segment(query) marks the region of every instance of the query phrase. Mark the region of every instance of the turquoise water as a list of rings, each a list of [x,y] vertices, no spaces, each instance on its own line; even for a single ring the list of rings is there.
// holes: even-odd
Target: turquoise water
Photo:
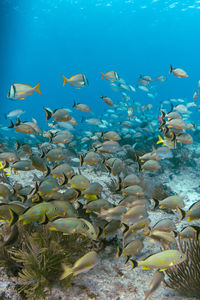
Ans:
[[[44,113],[42,109],[45,105],[53,109],[60,107],[71,107],[74,99],[82,103],[89,104],[94,113],[103,113],[106,108],[98,98],[102,95],[110,96],[115,103],[122,95],[112,92],[107,81],[101,79],[101,72],[115,70],[127,82],[135,86],[140,73],[154,77],[161,75],[167,76],[167,80],[164,84],[156,83],[156,92],[158,96],[154,99],[155,103],[172,98],[182,98],[190,100],[196,88],[199,77],[200,62],[199,57],[199,29],[200,1],[126,1],[122,0],[108,1],[73,0],[69,1],[55,1],[23,0],[21,1],[1,1],[0,7],[1,37],[1,107],[5,113],[13,109],[20,108],[26,110],[21,120],[27,120],[33,117],[44,127]],[[40,80],[42,95],[35,93],[25,100],[11,101],[7,98],[7,91],[12,83],[25,83],[35,86]],[[62,72],[67,78],[78,73],[84,73],[87,77],[90,84],[88,88],[77,90],[68,85],[62,86]],[[182,68],[187,71],[189,78],[185,81],[168,74],[170,64]],[[143,92],[139,91],[133,95],[133,100],[146,104],[153,102]],[[1,123],[5,123],[3,113],[0,117]]]

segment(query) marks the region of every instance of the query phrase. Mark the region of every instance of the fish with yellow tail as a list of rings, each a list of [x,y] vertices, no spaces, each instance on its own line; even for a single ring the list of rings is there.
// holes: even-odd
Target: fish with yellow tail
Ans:
[[[170,250],[165,250],[151,255],[144,260],[141,261],[129,260],[132,266],[132,268],[141,267],[143,268],[141,269],[158,269],[161,271],[163,271],[171,267],[179,264],[185,261],[186,257],[186,255],[177,250],[169,249]]]
[[[81,273],[89,271],[92,268],[97,264],[98,257],[96,252],[95,251],[91,251],[89,252],[77,260],[72,267],[67,266],[64,264],[62,264],[62,266],[64,270],[63,274],[60,276],[60,280],[62,280],[71,275],[74,276],[75,276]]]
[[[159,138],[158,136],[159,140],[158,139],[157,144],[164,143],[162,144],[170,149],[175,149],[175,143],[171,140],[167,138],[163,139],[159,134]]]
[[[69,78],[66,78],[63,73],[62,75],[63,77],[64,82],[63,80],[63,86],[67,83],[68,83],[72,86],[78,89],[82,88],[89,85],[89,84],[88,80],[84,74],[78,74],[74,75]]]
[[[16,100],[19,99],[24,99],[28,96],[30,96],[32,95],[34,91],[40,94],[41,94],[40,87],[40,82],[34,87],[33,87],[27,84],[16,84],[16,83],[12,85],[11,86],[8,92],[7,97],[10,99]]]

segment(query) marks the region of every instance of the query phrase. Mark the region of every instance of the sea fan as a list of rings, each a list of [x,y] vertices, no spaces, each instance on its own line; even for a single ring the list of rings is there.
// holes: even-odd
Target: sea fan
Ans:
[[[168,276],[168,281],[164,283],[166,283],[167,287],[189,296],[200,297],[200,240],[194,240],[190,239],[179,242],[179,247],[182,252],[186,254],[186,260],[182,263],[167,270],[166,273]]]

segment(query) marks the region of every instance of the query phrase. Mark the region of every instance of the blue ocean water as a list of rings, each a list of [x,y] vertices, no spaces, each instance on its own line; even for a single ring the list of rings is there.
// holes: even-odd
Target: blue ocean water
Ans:
[[[191,99],[200,78],[199,41],[198,35],[200,26],[199,18],[200,14],[200,1],[196,1],[130,0],[33,0],[10,0],[0,2],[1,42],[1,109],[0,122],[5,123],[3,114],[13,109],[21,108],[27,111],[22,120],[27,120],[34,116],[41,125],[45,125],[43,107],[47,106],[53,109],[61,107],[71,107],[74,99],[79,102],[89,104],[95,113],[101,113],[108,107],[99,100],[101,95],[110,96],[115,102],[121,97],[120,93],[113,93],[107,81],[101,79],[101,72],[114,70],[130,84],[135,85],[140,74],[154,76],[167,75],[167,82],[157,85],[158,96],[153,101],[140,92],[133,95],[134,100],[145,104],[175,98]],[[36,93],[24,100],[12,101],[7,98],[7,92],[12,83],[25,83],[35,86],[40,80],[42,95]],[[62,72],[67,78],[78,73],[85,73],[90,83],[88,88],[77,90],[69,85],[63,86]],[[186,81],[168,74],[170,64],[185,69],[190,76]]]

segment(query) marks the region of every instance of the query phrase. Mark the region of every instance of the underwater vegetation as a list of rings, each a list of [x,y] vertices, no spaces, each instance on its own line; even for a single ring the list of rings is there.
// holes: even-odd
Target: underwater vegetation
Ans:
[[[182,252],[186,254],[186,259],[183,263],[166,270],[166,273],[169,279],[165,282],[168,287],[175,290],[180,293],[185,295],[192,296],[200,298],[200,240],[187,239],[179,242],[179,246]]]
[[[90,244],[87,238],[74,236],[67,237],[63,237],[61,233],[49,231],[45,226],[42,226],[35,231],[34,226],[26,225],[24,229],[23,226],[19,226],[20,234],[18,241],[12,248],[8,246],[4,246],[0,248],[0,266],[6,268],[7,272],[10,276],[14,275],[17,276],[16,289],[23,299],[46,299],[46,296],[50,294],[52,286],[55,285],[66,288],[70,286],[70,279],[68,278],[62,281],[58,280],[63,272],[61,265],[70,266],[75,259],[86,252]]]

